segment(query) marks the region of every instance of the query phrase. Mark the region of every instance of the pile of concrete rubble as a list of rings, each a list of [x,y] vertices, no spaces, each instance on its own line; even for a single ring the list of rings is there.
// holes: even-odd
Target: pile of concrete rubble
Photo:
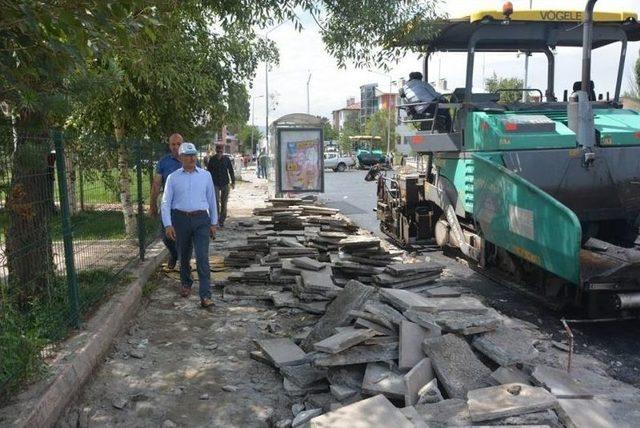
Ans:
[[[254,210],[262,228],[247,239],[247,244],[232,249],[224,264],[242,269],[231,274],[224,285],[224,299],[260,299],[270,301],[278,308],[297,308],[320,316],[316,323],[293,336],[258,340],[251,358],[276,368],[282,374],[285,392],[305,403],[294,406],[292,419],[280,421],[276,426],[347,427],[407,427],[485,425],[581,426],[581,418],[592,396],[565,371],[536,363],[538,339],[527,325],[509,320],[479,301],[439,282],[443,267],[423,258],[407,263],[402,252],[385,250],[378,238],[357,234],[357,228],[334,209],[311,205],[300,199],[275,199],[271,207]],[[598,414],[607,417],[605,410]]]

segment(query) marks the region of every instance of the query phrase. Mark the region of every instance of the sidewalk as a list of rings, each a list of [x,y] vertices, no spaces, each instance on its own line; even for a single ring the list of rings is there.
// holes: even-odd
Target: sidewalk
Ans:
[[[252,340],[272,332],[312,323],[314,319],[305,312],[293,310],[276,310],[263,303],[242,301],[222,302],[220,289],[214,291],[215,308],[210,312],[199,308],[197,293],[185,300],[178,296],[177,281],[171,276],[160,273],[149,285],[149,303],[139,313],[127,333],[117,341],[112,352],[76,402],[59,422],[59,426],[95,427],[100,426],[154,427],[189,426],[250,427],[267,426],[266,421],[290,417],[292,400],[285,394],[281,378],[276,372],[249,358],[249,352],[255,349]],[[250,221],[253,208],[263,206],[266,195],[266,180],[240,182],[231,193],[229,203],[229,220],[210,247],[214,262],[223,254],[225,247],[242,241],[251,230],[237,224],[241,221]],[[214,282],[224,279],[224,273],[212,273]]]

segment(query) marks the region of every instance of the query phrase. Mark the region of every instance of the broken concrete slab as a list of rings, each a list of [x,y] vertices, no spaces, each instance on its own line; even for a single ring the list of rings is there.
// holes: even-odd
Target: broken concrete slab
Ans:
[[[434,379],[434,373],[429,358],[424,358],[416,364],[409,372],[404,375],[405,391],[405,406],[412,406],[418,402],[418,391],[429,382]]]
[[[327,308],[326,312],[318,321],[314,326],[306,340],[302,341],[302,348],[308,350],[312,349],[314,343],[333,335],[333,329],[338,326],[342,325],[350,319],[349,311],[361,309],[369,298],[375,291],[374,287],[367,286],[357,281],[352,280],[347,283],[343,289]]]
[[[382,299],[390,304],[397,309],[404,312],[405,311],[412,308],[416,309],[424,307],[430,307],[431,305],[429,299],[419,294],[404,290],[398,289],[380,289],[379,292]]]
[[[375,396],[338,409],[312,419],[309,424],[310,428],[374,428],[383,427],[406,428],[416,428],[387,398],[380,394]]]
[[[360,318],[365,319],[380,325],[392,331],[396,330],[395,329],[395,325],[385,317],[368,312],[359,310],[353,310],[348,313],[355,319]]]
[[[465,398],[468,391],[488,386],[486,379],[492,371],[476,357],[469,345],[463,338],[451,334],[447,334],[442,336],[425,339],[423,343],[423,351],[430,359],[437,377],[450,398]]]
[[[356,346],[336,354],[320,354],[315,356],[314,364],[321,367],[338,366],[393,360],[398,358],[398,344],[396,342],[387,344],[364,346]]]
[[[364,375],[367,365],[361,364],[359,365],[353,365],[329,367],[327,375],[327,378],[332,385],[341,385],[355,390],[360,391],[364,377]]]
[[[420,404],[413,406],[429,426],[452,426],[471,425],[471,419],[466,401],[462,399],[449,399],[431,404]]]
[[[424,290],[424,294],[429,297],[460,297],[462,293],[450,287],[446,286],[439,286],[437,287],[431,288]]]
[[[400,412],[413,424],[415,428],[429,428],[429,427],[424,419],[417,411],[413,406],[408,407],[400,408]]]
[[[337,353],[349,348],[377,335],[378,332],[368,329],[357,329],[352,327],[348,327],[337,333],[321,341],[314,344],[314,349],[318,351],[333,354]]]
[[[593,394],[580,384],[578,380],[564,370],[559,369],[548,366],[540,365],[534,368],[531,375],[534,384],[544,387],[552,393],[556,398],[579,399],[588,399],[593,398]]]
[[[436,327],[435,331],[430,331],[415,323],[406,320],[400,325],[399,340],[399,357],[398,366],[402,369],[411,369],[424,358],[424,353],[422,349],[422,343],[425,338],[440,335],[440,329]]]
[[[248,286],[241,284],[235,284],[231,285],[226,285],[223,292],[223,300],[272,300],[271,296],[273,293],[277,293],[283,291],[283,286],[260,286],[256,285]]]
[[[414,307],[413,309],[426,312],[437,313],[450,311],[457,312],[462,312],[472,314],[483,314],[487,312],[488,308],[480,302],[480,300],[470,296],[463,296],[459,297],[450,297],[426,298],[428,303]]]
[[[256,361],[261,363],[275,368],[276,367],[272,361],[261,351],[260,350],[250,351],[250,358]]]
[[[302,365],[288,366],[284,366],[280,368],[281,373],[288,379],[299,387],[304,388],[309,386],[326,378],[327,373],[326,369],[319,368],[315,367],[310,364],[300,364]]]
[[[369,320],[361,318],[356,318],[354,325],[358,328],[369,329],[373,330],[382,335],[392,336],[397,337],[397,335],[395,331],[387,328]]]
[[[285,307],[290,307],[295,308],[299,303],[299,299],[294,296],[292,292],[288,291],[282,291],[284,292],[279,292],[271,294],[271,298],[276,308]]]
[[[494,330],[502,325],[504,318],[491,307],[485,314],[471,314],[463,312],[451,312],[429,313],[411,309],[404,312],[403,315],[408,319],[426,328],[435,324],[441,327],[443,331],[450,333],[455,333],[463,335],[472,335]]]
[[[538,352],[534,346],[535,340],[523,331],[503,326],[495,330],[474,337],[472,343],[474,347],[492,360],[502,366],[509,366],[530,361],[534,359],[538,356]]]
[[[391,399],[401,400],[405,398],[406,390],[405,380],[402,374],[390,369],[388,365],[380,363],[369,363],[367,366],[362,386],[362,392],[373,395],[382,394]]]
[[[514,383],[473,390],[468,392],[468,406],[472,421],[479,422],[497,419],[505,417],[540,411],[551,408],[557,404],[557,399],[544,388],[532,387],[527,385]]]
[[[431,403],[436,403],[444,400],[444,399],[440,390],[438,387],[438,383],[436,378],[434,378],[418,390],[418,404]]]
[[[324,382],[320,382],[310,385],[306,387],[300,387],[285,377],[283,381],[283,386],[286,394],[292,397],[301,397],[305,396],[310,393],[324,392],[328,390],[328,385]]]
[[[291,263],[296,267],[306,270],[319,271],[325,268],[327,265],[316,260],[308,257],[301,257],[299,258],[295,258],[291,259]]]
[[[383,317],[387,319],[392,323],[399,327],[402,321],[406,319],[401,313],[389,305],[378,301],[368,301],[364,307],[364,311]]]
[[[358,390],[350,388],[346,386],[342,385],[330,385],[330,391],[334,398],[339,401],[342,401],[358,393]]]
[[[490,374],[490,379],[495,381],[496,385],[500,385],[514,383],[519,383],[529,385],[531,385],[531,379],[529,375],[523,371],[518,369],[514,367],[500,367]]]
[[[599,401],[590,399],[559,399],[556,410],[560,420],[567,428],[616,428],[621,426],[612,416],[609,412]]]
[[[385,272],[397,277],[404,276],[410,276],[423,273],[429,273],[440,272],[443,270],[443,266],[432,262],[420,262],[416,263],[396,263],[390,264],[385,268]]]
[[[274,339],[267,339],[257,340],[256,343],[263,353],[278,367],[303,364],[303,363],[307,362],[307,354],[290,339],[282,338],[278,338]]]
[[[312,409],[306,410],[301,412],[293,419],[291,427],[294,428],[302,426],[308,422],[313,418],[322,414],[324,410],[320,409]]]
[[[325,412],[330,410],[330,406],[334,399],[330,392],[319,393],[309,394],[305,399],[305,406],[307,409],[314,408],[321,408]]]

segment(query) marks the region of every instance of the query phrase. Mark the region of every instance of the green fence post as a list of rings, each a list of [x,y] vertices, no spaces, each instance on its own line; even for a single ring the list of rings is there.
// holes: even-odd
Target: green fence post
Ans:
[[[79,166],[78,170],[79,172],[79,177],[80,197],[80,207],[81,211],[85,211],[84,190],[84,175],[82,166]]]
[[[138,208],[138,230],[139,252],[140,260],[144,260],[145,254],[145,235],[144,214],[144,210],[142,192],[142,172],[141,145],[140,140],[137,140],[136,145],[136,168],[137,186]]]
[[[69,305],[71,325],[77,329],[80,324],[79,293],[77,279],[77,273],[75,267],[73,239],[71,225],[68,196],[68,192],[65,167],[65,160],[63,139],[63,135],[61,131],[54,131],[53,135],[56,154],[56,162],[62,219],[62,232],[64,248],[64,253],[66,269],[66,276],[69,299]]]

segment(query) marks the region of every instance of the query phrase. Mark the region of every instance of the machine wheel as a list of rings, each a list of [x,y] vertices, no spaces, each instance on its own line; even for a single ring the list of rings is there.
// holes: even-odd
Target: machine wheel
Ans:
[[[346,171],[347,167],[345,163],[342,162],[338,164],[336,170],[338,172],[342,172]]]

